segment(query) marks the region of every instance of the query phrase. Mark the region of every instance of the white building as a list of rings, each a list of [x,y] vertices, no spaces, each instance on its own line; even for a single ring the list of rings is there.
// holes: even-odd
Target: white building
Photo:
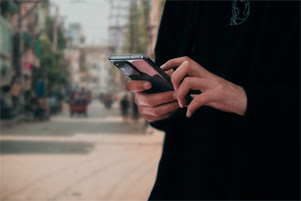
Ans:
[[[110,63],[108,62],[107,57],[107,49],[106,47],[98,46],[89,46],[91,47],[86,47],[84,48],[86,65],[88,68],[88,77],[90,78],[89,87],[91,91],[95,94],[103,93],[107,93],[111,91],[112,89],[111,83],[112,77],[112,68]]]
[[[68,81],[73,89],[77,89],[79,86],[80,76],[79,78],[80,64],[80,50],[77,48],[69,48],[64,51],[64,52],[66,63],[66,67],[65,67],[69,74]]]

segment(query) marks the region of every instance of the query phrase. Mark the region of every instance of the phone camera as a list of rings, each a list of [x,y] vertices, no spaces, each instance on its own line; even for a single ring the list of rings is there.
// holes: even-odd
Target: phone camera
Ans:
[[[135,75],[139,75],[139,73],[129,65],[128,64],[124,64],[124,65],[119,67],[119,68],[124,74],[128,76]]]

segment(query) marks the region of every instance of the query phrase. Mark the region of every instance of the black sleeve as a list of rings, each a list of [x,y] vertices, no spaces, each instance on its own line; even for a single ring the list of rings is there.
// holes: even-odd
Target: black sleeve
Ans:
[[[148,123],[153,127],[159,130],[166,131],[170,122],[170,118],[168,118],[166,119],[160,120],[158,121]]]
[[[192,20],[197,22],[198,15],[197,15],[200,2],[198,1],[171,1],[167,0],[164,9],[159,29],[158,34],[155,50],[155,60],[158,65],[162,65],[163,64],[170,59],[183,56],[187,56],[188,53],[191,52],[191,47],[194,42],[195,44],[194,37],[197,33],[194,26],[187,26],[187,24],[193,24]],[[173,45],[176,44],[176,48],[170,46]]]
[[[252,61],[247,84],[243,86],[246,92],[248,101],[247,106],[247,110],[244,118],[248,128],[251,128],[255,126],[262,129],[275,131],[274,135],[292,134],[295,138],[299,135],[300,103],[300,2],[274,2],[267,7],[267,23],[263,24],[258,33],[262,36],[255,38],[260,38],[257,42]]]
[[[157,37],[156,45],[154,50],[155,54],[155,62],[160,66],[170,59],[169,56],[173,50],[166,52],[166,48],[172,39],[169,35],[169,34],[173,32],[173,27],[176,27],[175,21],[171,20],[173,18],[177,16],[176,11],[177,7],[173,5],[174,3],[170,1],[166,1],[162,15]]]
[[[254,143],[249,145],[257,152],[255,161],[259,161],[259,163],[255,163],[263,174],[260,177],[260,182],[262,186],[267,186],[265,193],[272,192],[276,199],[289,200],[286,198],[300,198],[300,2],[273,2],[269,7],[268,16],[268,22],[260,31],[263,36],[256,41],[258,47],[252,55],[253,57],[247,83],[243,86],[247,95],[247,110],[242,122],[244,130],[242,133],[244,136],[248,133],[248,139],[254,139]]]

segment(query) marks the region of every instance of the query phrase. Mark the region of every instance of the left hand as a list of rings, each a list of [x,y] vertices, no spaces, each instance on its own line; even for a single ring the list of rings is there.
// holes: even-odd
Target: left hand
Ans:
[[[185,97],[187,93],[191,90],[200,90],[202,93],[199,95],[192,95],[193,99],[188,106],[186,115],[189,119],[197,109],[204,105],[212,107],[222,111],[235,113],[239,115],[244,116],[247,106],[247,97],[245,92],[243,88],[220,77],[208,71],[196,62],[188,57],[182,57],[178,58],[172,59],[160,67],[165,71],[173,68],[178,67],[175,71],[171,76],[171,80],[174,87],[179,104],[182,108],[186,105],[186,101]]]

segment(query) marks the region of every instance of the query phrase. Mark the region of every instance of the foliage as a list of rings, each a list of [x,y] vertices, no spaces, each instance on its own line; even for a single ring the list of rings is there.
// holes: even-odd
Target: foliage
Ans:
[[[58,22],[57,31],[57,46],[58,50],[62,50],[66,48],[67,42],[67,41],[64,35],[63,25],[59,23]],[[45,31],[49,39],[49,40],[53,42],[54,38],[53,32],[54,28],[55,19],[52,17],[48,17],[46,20],[46,22]]]
[[[58,24],[57,31],[57,40],[58,44],[57,47],[57,51],[54,51],[52,47],[53,42],[53,38],[54,19],[50,17],[46,19],[46,29],[42,37],[39,38],[41,55],[40,60],[39,77],[47,78],[47,87],[50,92],[53,87],[60,86],[68,84],[67,83],[66,75],[63,68],[64,66],[64,55],[62,51],[66,48],[67,41],[65,37],[63,32],[63,28],[61,24]]]
[[[16,13],[18,10],[18,9],[14,4],[13,2],[7,1],[0,1],[0,15],[6,17],[7,17],[12,14]]]
[[[42,38],[41,40],[40,38],[41,50],[40,66],[39,73],[39,77],[42,77],[47,79],[48,83],[48,88],[49,90],[56,86],[58,86],[66,84],[66,78],[65,76],[62,68],[64,63],[64,58],[62,53],[60,52],[55,52],[52,50],[52,46],[50,42],[47,38]]]
[[[134,7],[130,9],[129,23],[125,26],[128,26],[128,30],[126,34],[126,39],[124,44],[124,48],[123,48],[125,53],[133,54],[134,53],[146,53],[147,49],[148,42],[147,39],[148,34],[147,33],[148,18],[149,12],[149,6],[146,1],[139,1],[137,9]]]

